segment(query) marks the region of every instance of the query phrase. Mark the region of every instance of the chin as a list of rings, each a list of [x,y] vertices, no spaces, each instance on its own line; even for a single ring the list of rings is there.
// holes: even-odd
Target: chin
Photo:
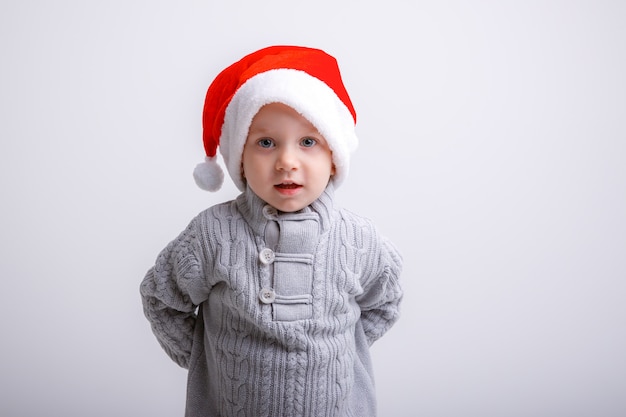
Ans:
[[[283,203],[278,202],[279,204],[273,206],[280,211],[285,212],[295,212],[300,210],[306,207],[308,204],[303,203],[291,202],[281,202]],[[274,204],[269,203],[272,205]]]

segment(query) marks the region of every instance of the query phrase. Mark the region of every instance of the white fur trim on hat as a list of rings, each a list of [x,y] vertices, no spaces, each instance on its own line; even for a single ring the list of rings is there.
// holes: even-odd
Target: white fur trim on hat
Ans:
[[[256,75],[245,82],[236,92],[226,109],[220,140],[220,150],[230,176],[239,190],[245,190],[245,183],[241,175],[242,153],[253,118],[264,105],[276,102],[282,103],[293,108],[314,125],[327,142],[331,150],[336,171],[333,180],[336,186],[340,185],[347,176],[349,168],[350,155],[358,146],[353,116],[345,105],[327,84],[303,71],[291,69],[274,69]]]

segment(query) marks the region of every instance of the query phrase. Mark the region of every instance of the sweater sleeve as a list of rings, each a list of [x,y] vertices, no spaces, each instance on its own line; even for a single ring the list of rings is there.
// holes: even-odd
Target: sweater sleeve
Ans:
[[[392,243],[385,238],[381,238],[381,249],[378,261],[378,267],[374,270],[378,273],[369,277],[363,284],[363,293],[356,298],[361,308],[361,319],[365,334],[370,345],[386,333],[399,318],[399,307],[403,295],[399,280],[402,268],[402,257]]]
[[[149,269],[140,286],[140,292],[142,299],[144,313],[151,325],[152,330],[161,346],[174,362],[183,368],[188,368],[196,317],[196,308],[208,295],[207,285],[201,262],[201,246],[196,232],[197,228],[195,219],[186,229],[159,254],[154,266]]]

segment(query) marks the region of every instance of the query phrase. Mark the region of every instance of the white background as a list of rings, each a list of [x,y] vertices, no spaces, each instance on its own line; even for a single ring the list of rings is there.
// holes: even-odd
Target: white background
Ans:
[[[337,57],[357,111],[360,147],[354,155],[350,177],[338,191],[341,204],[373,219],[405,254],[403,317],[373,348],[381,417],[616,417],[626,415],[626,3],[619,1],[308,1],[77,1],[11,0],[0,4],[0,327],[0,415],[10,417],[57,416],[180,416],[183,412],[186,373],[163,354],[142,314],[138,286],[159,251],[203,208],[236,196],[231,181],[217,194],[204,193],[194,185],[190,172],[203,157],[200,119],[205,90],[219,70],[250,51],[272,44],[298,44],[322,48]]]

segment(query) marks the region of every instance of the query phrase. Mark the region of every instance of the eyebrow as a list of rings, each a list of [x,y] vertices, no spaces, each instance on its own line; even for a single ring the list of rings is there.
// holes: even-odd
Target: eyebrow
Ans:
[[[253,132],[256,133],[270,133],[270,129],[263,127],[264,126],[258,127],[259,126],[254,127],[250,126],[251,127],[247,130],[249,134]]]
[[[273,131],[274,129],[263,126],[259,126],[253,127],[251,126],[248,131],[248,135],[253,134],[266,134],[269,136],[274,136]],[[324,136],[316,129],[311,130],[306,130],[302,137],[313,136],[326,140]]]

